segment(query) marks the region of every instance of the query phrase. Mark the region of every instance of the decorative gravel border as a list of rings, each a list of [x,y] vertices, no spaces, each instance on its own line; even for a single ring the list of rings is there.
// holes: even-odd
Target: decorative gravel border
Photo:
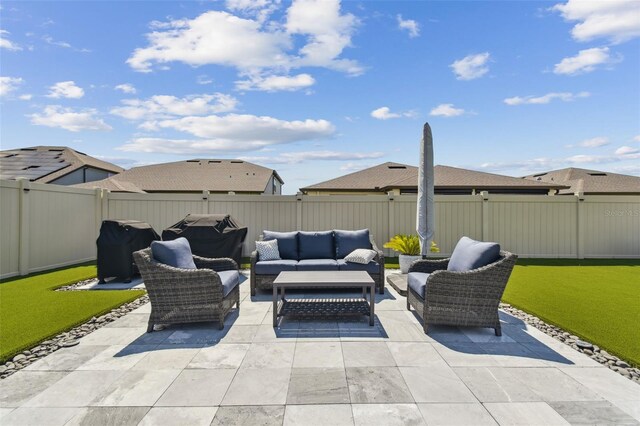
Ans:
[[[74,346],[78,344],[80,338],[110,323],[145,304],[149,302],[149,297],[145,294],[139,298],[114,309],[108,313],[98,317],[94,317],[85,323],[78,326],[66,332],[60,334],[48,340],[42,342],[33,348],[21,352],[16,355],[9,361],[0,365],[0,379],[3,379],[24,368],[36,361],[56,351],[61,348]],[[64,288],[67,290],[86,284],[86,280]]]
[[[628,363],[600,348],[596,345],[581,339],[577,336],[571,334],[558,327],[547,323],[535,316],[518,309],[508,304],[501,303],[500,308],[509,314],[521,320],[569,346],[627,378],[637,383],[640,383],[640,369],[632,367]]]

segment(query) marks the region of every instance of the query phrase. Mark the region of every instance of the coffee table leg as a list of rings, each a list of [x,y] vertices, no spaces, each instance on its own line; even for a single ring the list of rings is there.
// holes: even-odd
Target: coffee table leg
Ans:
[[[369,325],[372,326],[374,325],[374,316],[375,296],[375,285],[371,285],[370,288],[370,316]]]
[[[278,309],[278,290],[276,285],[273,285],[273,327],[277,327]]]

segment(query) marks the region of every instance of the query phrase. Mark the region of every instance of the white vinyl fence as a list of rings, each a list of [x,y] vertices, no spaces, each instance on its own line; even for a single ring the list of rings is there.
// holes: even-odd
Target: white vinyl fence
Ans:
[[[397,233],[415,233],[416,196],[293,196],[193,194],[135,194],[76,189],[62,186],[2,180],[0,186],[0,277],[14,276],[95,259],[97,235],[102,219],[134,219],[150,223],[159,232],[191,213],[230,213],[249,229],[244,250],[246,256],[254,249],[255,241],[264,229],[281,231],[302,230],[353,229],[369,228],[380,246]],[[436,195],[436,240],[443,256],[450,253],[458,240],[463,234],[475,239],[499,242],[503,248],[524,257],[561,258],[640,258],[640,196],[554,196],[494,195],[485,193],[478,195]]]

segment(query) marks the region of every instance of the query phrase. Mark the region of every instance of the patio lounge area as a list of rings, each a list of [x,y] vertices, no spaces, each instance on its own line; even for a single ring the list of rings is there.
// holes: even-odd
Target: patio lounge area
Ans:
[[[61,349],[2,381],[0,388],[0,421],[3,425],[128,424],[232,425],[237,424],[309,425],[476,424],[638,424],[640,419],[640,386],[513,317],[501,312],[502,337],[495,336],[493,329],[432,326],[426,336],[414,312],[406,311],[406,299],[387,286],[384,295],[376,294],[375,325],[370,327],[366,318],[314,321],[283,319],[279,328],[272,327],[271,294],[262,292],[251,298],[248,280],[240,285],[241,309],[227,315],[223,331],[214,323],[186,324],[146,333],[150,304],[144,306],[81,339],[77,346]]]

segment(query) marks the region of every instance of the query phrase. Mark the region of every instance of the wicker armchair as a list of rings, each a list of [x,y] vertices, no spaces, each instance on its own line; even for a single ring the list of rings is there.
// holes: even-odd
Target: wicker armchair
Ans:
[[[501,328],[498,313],[498,307],[503,293],[517,259],[517,255],[501,250],[499,260],[486,266],[466,272],[452,272],[446,270],[450,259],[434,260],[417,260],[410,267],[409,272],[420,272],[429,273],[424,298],[409,287],[407,295],[407,310],[414,308],[423,321],[423,328],[426,334],[429,325],[434,324],[460,326],[470,326],[494,328],[496,336],[501,336]]]
[[[193,259],[198,269],[184,269],[176,268],[154,261],[151,254],[151,248],[132,253],[142,276],[151,304],[151,312],[147,332],[152,332],[155,324],[161,325],[196,322],[215,321],[219,322],[219,329],[223,329],[224,318],[234,305],[240,308],[239,287],[238,284],[224,297],[221,278],[215,271],[238,270],[238,265],[231,259],[225,258],[213,259],[205,258],[194,255]]]

